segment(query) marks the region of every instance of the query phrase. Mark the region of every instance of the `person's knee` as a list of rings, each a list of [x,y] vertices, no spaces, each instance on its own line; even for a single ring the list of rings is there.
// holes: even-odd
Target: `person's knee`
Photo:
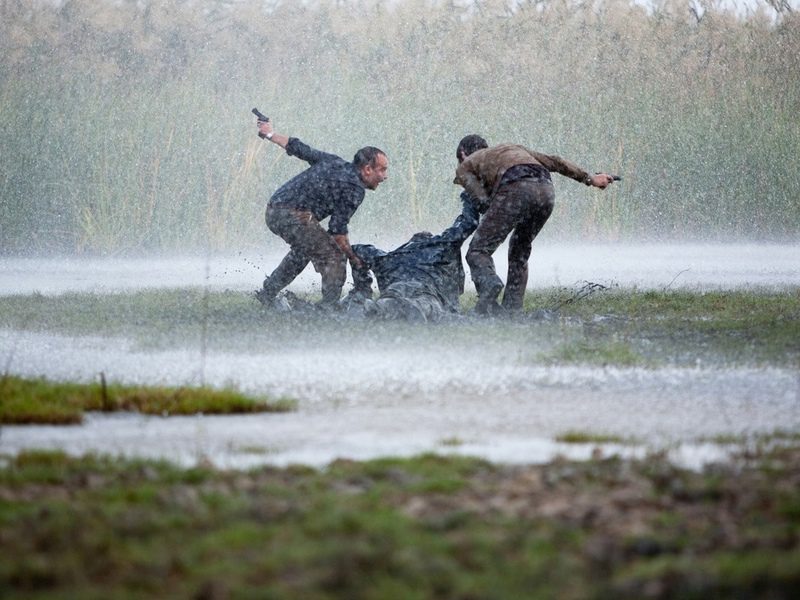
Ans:
[[[328,269],[345,269],[347,260],[346,256],[338,246],[331,242],[330,244],[320,245],[317,246],[316,259]]]
[[[326,262],[323,268],[323,273],[326,278],[336,283],[341,282],[342,286],[346,278],[346,260],[339,261],[338,259]]]
[[[479,268],[481,266],[486,263],[486,259],[491,257],[481,250],[476,248],[470,247],[466,253],[465,258],[467,263],[471,269]]]
[[[521,249],[509,252],[508,261],[509,268],[523,269],[527,267],[531,253],[530,246],[526,249]]]

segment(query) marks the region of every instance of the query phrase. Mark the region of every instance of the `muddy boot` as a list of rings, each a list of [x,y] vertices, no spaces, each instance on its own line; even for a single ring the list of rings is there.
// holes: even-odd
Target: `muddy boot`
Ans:
[[[270,277],[268,277],[264,280],[262,288],[255,292],[256,299],[264,306],[271,307],[276,299],[279,289],[274,289],[274,286],[270,286]]]
[[[479,294],[478,300],[473,310],[473,313],[480,316],[492,316],[499,315],[502,311],[497,299],[502,289],[503,285],[499,282],[494,282]]]

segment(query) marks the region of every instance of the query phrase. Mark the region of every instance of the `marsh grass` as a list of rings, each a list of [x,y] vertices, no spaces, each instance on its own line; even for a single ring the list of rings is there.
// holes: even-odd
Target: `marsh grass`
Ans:
[[[33,295],[0,297],[0,328],[80,336],[95,335],[125,338],[137,348],[148,350],[195,347],[206,352],[230,351],[254,353],[313,348],[339,352],[349,349],[378,353],[401,348],[462,348],[464,352],[495,351],[528,364],[580,364],[651,368],[667,365],[690,366],[707,365],[773,366],[796,368],[800,363],[800,292],[795,287],[784,291],[752,290],[721,292],[697,292],[678,290],[648,291],[613,288],[601,290],[572,302],[581,289],[555,288],[528,292],[524,312],[512,318],[487,320],[467,317],[431,325],[349,319],[343,315],[290,314],[264,310],[250,293],[185,288],[108,294],[72,293],[56,296]],[[474,303],[474,297],[463,298],[465,308]],[[14,358],[0,357],[4,363]]]
[[[234,414],[264,412],[282,412],[294,410],[296,403],[289,399],[283,398],[274,400],[250,398],[233,389],[181,388],[108,384],[102,376],[99,382],[86,384],[53,382],[42,378],[30,379],[6,375],[0,378],[0,423],[11,424],[76,424],[82,422],[85,411],[101,411],[106,412],[129,411],[163,416],[197,414]]]
[[[559,344],[540,356],[543,360],[650,367],[662,364],[689,364],[701,362],[720,364],[778,365],[796,367],[800,362],[800,291],[794,288],[779,292],[756,290],[699,292],[687,290],[642,291],[613,288],[583,297],[578,302],[569,302],[576,292],[567,288],[534,291],[526,296],[526,306],[530,312],[537,308],[556,307],[560,319],[566,324]]]
[[[362,462],[337,460],[324,469],[265,467],[247,471],[218,470],[211,467],[184,469],[162,462],[117,459],[95,455],[72,457],[60,452],[28,451],[6,459],[0,467],[0,526],[4,552],[0,567],[0,589],[14,597],[166,597],[371,598],[629,598],[792,597],[800,584],[800,487],[797,480],[800,452],[796,443],[762,450],[696,472],[677,468],[658,454],[635,460],[615,458],[576,462],[558,459],[543,465],[495,465],[471,458],[428,455]]]
[[[612,365],[625,367],[642,366],[647,364],[644,358],[633,349],[629,343],[611,339],[591,340],[581,339],[576,341],[563,343],[544,357],[554,364],[567,363],[576,363],[598,365]]]
[[[567,239],[716,238],[796,239],[800,182],[785,164],[800,153],[798,14],[770,9],[734,17],[717,2],[704,2],[700,17],[693,3],[670,0],[645,8],[622,1],[461,2],[349,0],[345,2],[220,2],[201,12],[189,3],[162,6],[132,2],[119,6],[73,0],[67,3],[9,3],[0,20],[0,141],[4,150],[0,164],[0,252],[59,252],[115,255],[128,251],[261,248],[272,241],[263,224],[263,206],[269,195],[303,165],[256,138],[250,108],[256,103],[272,117],[278,130],[349,159],[363,145],[375,145],[389,152],[392,177],[356,212],[352,229],[364,238],[391,231],[401,239],[420,229],[441,231],[459,210],[458,191],[452,183],[458,139],[478,129],[493,143],[517,142],[574,160],[588,169],[619,172],[625,179],[601,194],[557,177],[558,203],[543,235]],[[293,45],[274,35],[276,29],[295,32]],[[272,86],[254,73],[268,65]]]
[[[631,445],[637,443],[636,440],[615,435],[595,433],[586,431],[570,430],[557,435],[554,439],[558,442],[573,444],[626,444]]]

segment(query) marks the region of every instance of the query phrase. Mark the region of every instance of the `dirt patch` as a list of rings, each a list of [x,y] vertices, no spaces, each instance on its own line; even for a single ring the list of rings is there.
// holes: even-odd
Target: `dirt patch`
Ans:
[[[117,461],[100,457],[71,458],[59,453],[22,453],[0,469],[0,539],[6,552],[0,571],[0,586],[14,594],[39,596],[121,595],[230,598],[248,596],[322,598],[501,598],[542,597],[577,598],[790,598],[800,589],[800,443],[784,442],[743,445],[732,460],[694,472],[676,467],[659,454],[636,460],[596,458],[582,463],[560,459],[541,465],[504,466],[473,459],[431,456],[363,462],[340,460],[323,469],[266,467],[250,471],[218,470],[208,467],[180,469],[161,462]]]

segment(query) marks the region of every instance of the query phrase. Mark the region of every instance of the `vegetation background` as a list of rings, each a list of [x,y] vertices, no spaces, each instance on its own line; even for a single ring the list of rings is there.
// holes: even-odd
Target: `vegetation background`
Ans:
[[[153,0],[0,0],[0,254],[102,254],[245,250],[283,247],[280,239],[267,235],[262,210],[271,192],[305,165],[255,137],[253,105],[272,117],[277,130],[348,158],[362,145],[378,145],[391,156],[390,180],[367,197],[351,226],[353,241],[404,240],[411,232],[444,228],[459,210],[458,189],[452,183],[457,141],[465,134],[479,131],[492,143],[511,141],[572,159],[587,169],[621,173],[625,180],[602,193],[557,177],[558,206],[541,238],[553,240],[796,240],[800,227],[800,14],[785,0],[759,0],[749,9],[732,13],[715,0],[656,0],[645,8],[625,0],[399,0],[391,3],[374,0],[174,0],[166,3]]]

